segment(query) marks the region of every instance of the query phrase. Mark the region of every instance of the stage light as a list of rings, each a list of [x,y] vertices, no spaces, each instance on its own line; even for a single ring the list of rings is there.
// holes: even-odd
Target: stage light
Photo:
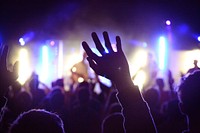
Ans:
[[[46,82],[48,78],[49,68],[48,70],[49,66],[49,57],[48,53],[49,55],[48,47],[47,46],[43,46],[42,49],[42,73],[40,79],[42,82]]]
[[[53,46],[55,45],[55,41],[50,41],[50,45]]]
[[[134,54],[130,56],[132,58],[129,63],[130,65],[130,69],[131,77],[133,78],[133,82],[138,85],[139,89],[142,90],[144,85],[147,80],[146,79],[146,73],[145,73],[143,68],[145,68],[147,64],[147,61],[148,53],[146,49],[136,49],[138,50],[131,52]]]
[[[74,66],[72,69],[72,72],[76,72],[77,70],[76,66],[75,68]]]
[[[58,78],[62,78],[63,76],[63,44],[61,40],[58,45],[58,76],[57,74]]]
[[[171,25],[171,21],[170,20],[166,20],[166,25],[169,25],[167,26]]]
[[[198,36],[197,39],[200,43],[200,36]]]
[[[84,81],[84,78],[83,77],[79,77],[78,80],[79,84],[80,83]]]
[[[23,48],[23,50],[22,48],[19,52],[19,76],[18,81],[21,82],[19,83],[23,85],[30,75],[31,73],[29,64],[28,59],[28,52],[27,50]]]
[[[20,45],[23,46],[25,45],[25,40],[22,38],[20,38],[19,41]]]
[[[134,82],[134,84],[138,86],[140,90],[141,92],[143,88],[146,81],[146,77],[147,79],[146,74],[143,70],[141,70],[139,71],[138,72],[133,82]]]
[[[76,72],[77,70],[77,68],[73,67],[73,65],[81,61],[82,59],[82,58],[81,54],[77,52],[74,52],[70,54],[66,57],[64,64],[66,65],[64,65],[64,69],[68,71],[69,72],[64,73],[68,75],[66,76],[70,76],[71,74],[71,69],[72,71],[72,72]]]
[[[164,70],[166,66],[166,59],[167,55],[166,57],[167,51],[167,46],[165,37],[161,36],[159,39],[158,50],[159,65],[159,68],[162,70]]]

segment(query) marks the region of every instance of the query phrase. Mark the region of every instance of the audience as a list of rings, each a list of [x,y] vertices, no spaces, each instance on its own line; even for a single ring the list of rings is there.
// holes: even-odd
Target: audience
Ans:
[[[195,67],[195,71],[188,70],[188,77],[182,77],[182,82],[179,87],[177,93],[174,88],[174,80],[171,71],[168,72],[168,88],[164,90],[165,85],[163,78],[157,78],[156,83],[158,85],[158,89],[153,86],[142,93],[140,91],[133,83],[130,75],[128,62],[122,48],[121,40],[119,36],[116,37],[116,47],[117,51],[113,50],[109,37],[108,32],[103,32],[103,38],[105,43],[105,47],[103,46],[96,33],[95,32],[91,34],[95,45],[101,56],[96,55],[90,48],[88,44],[84,41],[82,45],[88,57],[87,58],[90,66],[96,74],[107,78],[112,81],[112,86],[108,87],[105,85],[97,78],[95,83],[86,80],[83,82],[69,85],[70,91],[64,91],[64,79],[58,79],[52,82],[52,88],[44,91],[45,90],[39,88],[39,83],[40,83],[38,75],[34,73],[28,80],[25,86],[21,86],[16,80],[18,76],[18,61],[14,65],[13,70],[9,71],[6,66],[7,62],[6,62],[8,50],[8,46],[0,46],[0,73],[0,107],[1,111],[0,118],[0,133],[49,133],[100,133],[151,133],[179,133],[183,131],[190,133],[196,133],[200,132],[199,124],[200,116],[200,110],[198,106],[200,103],[200,71],[196,70],[197,61],[194,62]],[[98,83],[101,90],[100,94],[95,93],[94,89]]]
[[[179,87],[178,93],[179,95],[180,105],[179,103],[182,112],[187,116],[188,120],[188,130],[184,132],[194,133],[196,133],[200,132],[199,122],[200,120],[200,107],[199,109],[200,101],[200,71],[196,71],[184,79]]]
[[[65,133],[63,125],[63,123],[60,117],[54,113],[53,113],[43,110],[32,109],[32,110],[25,112],[18,116],[18,117],[12,124],[10,128],[9,133]]]

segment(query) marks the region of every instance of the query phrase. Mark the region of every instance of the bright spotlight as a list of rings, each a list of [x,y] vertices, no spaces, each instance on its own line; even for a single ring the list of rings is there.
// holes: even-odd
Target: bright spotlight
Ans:
[[[146,78],[146,73],[142,70],[140,70],[136,76],[133,82],[135,82],[133,83],[139,87],[139,88],[141,92],[143,88],[145,83],[146,83],[147,77]]]
[[[48,77],[49,69],[48,70],[49,66],[49,54],[48,56],[49,52],[48,47],[47,46],[43,46],[42,49],[42,70],[41,81],[43,82],[47,81]]]
[[[20,45],[23,46],[25,45],[25,40],[22,38],[20,38],[19,41]]]
[[[79,77],[78,80],[79,84],[80,83],[84,81],[84,78],[83,77]]]
[[[166,25],[169,25],[167,26],[171,25],[171,21],[170,20],[166,20]]]
[[[197,39],[200,43],[200,36],[198,36]]]
[[[158,52],[159,64],[159,68],[162,70],[164,70],[166,66],[166,56],[167,52],[166,41],[165,37],[161,36],[159,39]]]
[[[30,75],[31,72],[30,69],[28,58],[28,51],[25,49],[21,49],[19,52],[19,75],[18,82],[19,80],[20,84],[24,84],[26,80],[27,80]]]
[[[62,78],[63,74],[63,44],[60,40],[58,47],[58,78]]]

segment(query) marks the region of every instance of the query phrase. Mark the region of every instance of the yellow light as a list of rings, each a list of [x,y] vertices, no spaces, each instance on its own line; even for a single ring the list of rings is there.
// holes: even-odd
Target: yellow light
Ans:
[[[133,82],[134,82],[135,85],[138,85],[139,89],[142,90],[145,83],[147,79],[146,74],[142,69],[143,68],[147,65],[148,52],[144,49],[138,49],[137,51],[133,52],[132,59],[129,63],[130,65],[130,70],[132,78],[133,76],[135,77]]]
[[[75,67],[73,67],[72,70],[72,72],[76,72],[77,68]]]
[[[141,92],[141,90],[142,90],[144,85],[146,81],[146,75],[144,71],[140,70],[136,76],[133,82],[134,82],[134,84],[138,86]]]
[[[139,69],[140,71],[140,68],[145,67],[147,64],[147,58],[148,54],[146,50],[142,49],[140,49],[135,52],[132,53],[135,54],[131,56],[132,58],[129,64],[130,64],[130,71],[132,75],[135,75],[136,74]]]
[[[66,59],[65,66],[65,70],[67,70],[67,74],[66,72],[67,76],[70,76],[71,75],[71,71],[70,73],[72,66],[73,68],[73,65],[81,61],[82,59],[82,57],[80,53],[76,53],[69,55]],[[72,71],[74,71],[72,72],[76,71],[74,67]]]
[[[18,82],[19,80],[20,84],[24,84],[25,82],[29,77],[31,72],[30,69],[28,59],[28,52],[27,50],[23,48],[23,50],[22,48],[19,52],[19,75]]]
[[[84,81],[84,78],[80,77],[79,76],[78,81],[80,83]]]

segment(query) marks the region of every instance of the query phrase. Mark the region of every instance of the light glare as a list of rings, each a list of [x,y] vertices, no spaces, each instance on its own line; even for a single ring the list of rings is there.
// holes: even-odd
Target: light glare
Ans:
[[[27,80],[30,75],[31,71],[30,70],[28,59],[28,52],[27,50],[23,48],[24,49],[20,49],[19,54],[19,75],[18,82],[19,80],[20,84],[24,84],[26,80]]]
[[[48,77],[49,69],[48,70],[49,66],[48,68],[49,64],[49,63],[48,59],[49,61],[48,53],[48,47],[47,46],[43,46],[42,49],[42,70],[41,81],[43,82],[47,81]]]
[[[61,42],[59,42],[59,46],[57,47],[59,47],[58,58],[58,78],[62,78],[63,74],[63,43]]]
[[[171,25],[171,21],[169,20],[167,20],[166,23],[166,25],[169,25],[167,26]]]
[[[197,40],[200,42],[200,36],[198,36]]]
[[[22,38],[20,38],[19,41],[20,45],[23,46],[25,45],[25,40]]]
[[[163,70],[165,69],[166,61],[166,40],[163,36],[159,38],[158,53],[159,63],[159,67],[162,71]]]

